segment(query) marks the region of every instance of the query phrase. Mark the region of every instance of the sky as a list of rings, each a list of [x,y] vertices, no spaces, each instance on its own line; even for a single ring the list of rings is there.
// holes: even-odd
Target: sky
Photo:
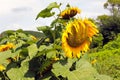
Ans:
[[[35,20],[36,17],[39,12],[45,8],[51,3],[53,2],[62,3],[61,9],[64,10],[65,6],[69,3],[72,6],[78,7],[82,11],[80,15],[79,16],[83,18],[87,17],[88,18],[97,18],[97,16],[105,14],[108,14],[108,12],[105,8],[104,10],[103,4],[108,0],[0,0],[0,33],[6,30],[15,30],[19,29],[28,30],[32,30],[37,31],[37,29],[36,28],[40,26],[49,25],[53,19],[54,18],[40,18],[37,20]]]

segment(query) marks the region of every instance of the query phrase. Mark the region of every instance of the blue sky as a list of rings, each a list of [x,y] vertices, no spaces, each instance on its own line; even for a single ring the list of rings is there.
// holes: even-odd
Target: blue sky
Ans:
[[[49,3],[53,2],[62,3],[61,9],[65,8],[65,5],[69,3],[71,6],[75,6],[81,9],[82,11],[80,15],[78,16],[85,18],[83,17],[91,18],[95,18],[99,15],[106,14],[108,14],[108,11],[104,9],[103,4],[108,0],[0,0],[0,33],[6,30],[14,30],[18,29],[29,30],[38,30],[35,28],[43,25],[49,25],[51,20],[54,18],[48,18],[42,19],[44,18],[38,18],[40,19],[36,20],[35,19],[37,15],[40,11],[41,10],[47,7]]]

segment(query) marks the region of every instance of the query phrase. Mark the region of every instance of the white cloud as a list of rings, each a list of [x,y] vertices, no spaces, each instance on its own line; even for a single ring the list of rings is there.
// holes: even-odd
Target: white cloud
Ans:
[[[49,22],[53,19],[52,18],[44,19],[41,18],[36,21],[35,20],[36,16],[39,12],[41,10],[48,6],[49,3],[53,2],[62,3],[63,5],[61,7],[62,9],[66,7],[64,6],[69,3],[70,5],[79,7],[82,11],[81,16],[84,17],[95,17],[101,14],[103,14],[108,13],[104,10],[103,5],[106,1],[107,0],[0,0],[0,28],[1,26],[0,31],[1,32],[8,29],[17,29],[19,28],[31,30],[36,30],[36,26],[37,27],[40,25],[46,25],[51,23]]]
[[[0,0],[0,7],[1,7],[0,11],[0,15],[7,14],[9,14],[12,10],[13,9],[19,7],[24,7],[22,6],[28,7],[35,6],[35,5],[38,0]]]

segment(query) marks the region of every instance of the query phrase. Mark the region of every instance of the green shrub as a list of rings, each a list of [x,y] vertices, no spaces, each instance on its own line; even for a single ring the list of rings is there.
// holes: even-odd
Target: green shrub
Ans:
[[[103,38],[102,34],[99,33],[98,35],[93,37],[93,42],[92,40],[91,48],[100,47],[103,45],[103,40],[102,42]]]
[[[91,50],[90,48],[90,53],[94,52],[98,52],[103,46],[103,36],[100,32],[97,36],[94,36],[92,42],[90,46]]]
[[[107,43],[109,44],[104,45],[103,50],[107,50],[105,49],[110,50],[112,50],[120,48],[120,34],[118,34],[116,39],[113,41]]]
[[[89,55],[90,61],[94,60],[95,58],[97,61],[93,66],[97,69],[100,74],[106,74],[111,76],[115,79],[113,80],[120,80],[120,60],[119,62],[120,54],[120,34],[118,34],[116,39],[113,41],[111,41],[104,45],[102,49],[97,52],[98,49],[90,54]]]
[[[115,79],[113,80],[120,80],[120,60],[119,62],[120,56],[120,47],[119,49],[109,50],[100,51],[100,52],[93,53],[89,55],[91,61],[95,59],[98,61],[93,65],[97,70],[100,74],[105,74],[109,75]]]

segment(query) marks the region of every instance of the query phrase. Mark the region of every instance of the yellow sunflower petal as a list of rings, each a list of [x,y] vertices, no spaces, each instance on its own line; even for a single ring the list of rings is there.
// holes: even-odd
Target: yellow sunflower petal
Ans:
[[[6,70],[5,69],[5,67],[4,66],[0,64],[0,71]]]
[[[79,52],[87,52],[89,49],[90,43],[92,40],[92,36],[97,34],[98,32],[98,31],[93,23],[87,20],[76,19],[74,20],[73,21],[68,23],[66,27],[66,29],[63,33],[62,38],[62,47],[66,54],[66,56],[71,58],[72,57],[76,57],[80,58],[80,54],[82,54]]]
[[[8,43],[10,42],[6,43],[8,44],[0,45],[0,52],[8,50],[15,47],[13,43]]]

